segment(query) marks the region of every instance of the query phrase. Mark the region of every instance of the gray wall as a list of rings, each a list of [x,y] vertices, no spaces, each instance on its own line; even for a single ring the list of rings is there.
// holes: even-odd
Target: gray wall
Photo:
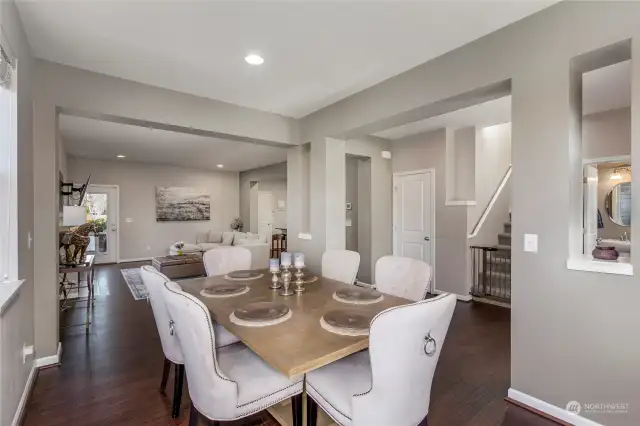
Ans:
[[[446,129],[411,136],[392,142],[392,163],[393,173],[405,172],[416,170],[434,168],[436,192],[435,197],[435,221],[436,225],[432,239],[435,252],[435,267],[434,284],[438,290],[455,293],[459,295],[468,295],[469,289],[466,274],[466,257],[468,253],[467,232],[467,206],[446,206]]]
[[[637,334],[640,291],[637,277],[582,272],[566,269],[566,259],[581,249],[582,148],[576,126],[575,93],[570,64],[573,57],[623,40],[632,39],[632,106],[631,113],[632,163],[640,162],[640,46],[640,4],[636,2],[561,2],[553,6],[308,116],[303,121],[302,134],[307,141],[322,135],[354,134],[360,129],[401,123],[421,108],[479,88],[510,80],[512,96],[512,211],[513,215],[511,373],[511,388],[561,408],[569,401],[617,401],[630,403],[628,414],[581,413],[585,417],[610,426],[640,424],[640,379],[635,359],[640,359],[640,341],[628,338]],[[633,224],[640,222],[640,173],[633,176]],[[538,234],[538,253],[523,252],[524,233]],[[631,253],[640,253],[640,239],[633,239]],[[632,262],[638,275],[640,257],[632,256]]]
[[[11,425],[30,372],[34,365],[34,358],[28,358],[25,364],[22,359],[22,344],[34,345],[34,254],[28,245],[28,235],[34,236],[33,148],[32,77],[33,63],[29,46],[14,3],[2,1],[0,5],[0,43],[17,66],[18,120],[17,135],[18,187],[18,239],[17,243],[18,277],[25,280],[16,298],[2,315],[2,344],[0,348],[0,425]]]
[[[266,190],[259,186],[254,186],[255,183],[265,182],[269,188],[268,182],[287,181],[287,164],[284,162],[264,167],[244,171],[239,173],[240,197],[240,208],[239,213],[245,226],[245,231],[257,232],[257,210],[252,214],[252,208],[257,209],[257,190]],[[277,222],[281,224],[283,215],[276,211]],[[284,221],[286,224],[286,209],[284,215]],[[274,197],[274,203],[278,202]],[[276,203],[273,207],[277,207]]]
[[[75,182],[84,182],[90,172],[92,184],[119,185],[119,214],[120,260],[135,259],[168,254],[169,246],[180,240],[190,243],[195,243],[197,232],[211,230],[223,231],[230,229],[231,220],[238,215],[239,196],[238,173],[232,172],[215,172],[130,162],[89,160],[70,158],[68,164],[70,179]],[[209,191],[211,199],[211,221],[178,222],[157,222],[155,212],[155,186],[180,186],[205,188]],[[128,218],[133,220],[127,223]]]
[[[505,175],[511,162],[511,123],[507,123],[483,128],[477,128],[476,135],[475,162],[475,200],[477,204],[468,208],[468,233],[472,232]],[[511,181],[508,181],[476,237],[470,240],[470,244],[479,245],[490,245],[497,244],[497,234],[504,231],[504,223],[508,221],[511,195]]]
[[[612,110],[584,116],[582,124],[583,146],[583,157],[586,159],[591,159],[631,154],[631,108],[622,108],[620,109]]]
[[[365,209],[370,211],[370,233],[363,229],[363,223],[359,220],[358,234],[360,252],[371,252],[370,256],[361,259],[361,275],[373,278],[372,268],[378,258],[391,253],[391,162],[381,157],[381,151],[390,149],[388,141],[380,138],[365,137],[356,139],[342,140],[330,138],[318,138],[311,141],[308,156],[308,168],[304,145],[289,150],[288,163],[288,227],[290,236],[288,242],[291,251],[304,251],[309,259],[309,266],[312,271],[319,272],[322,254],[329,249],[344,249],[346,245],[345,223],[346,183],[346,154],[361,157],[369,162],[363,162],[362,174],[369,167],[370,185],[373,189],[369,203],[358,202],[360,211]],[[310,233],[313,239],[307,240],[298,238],[299,232]],[[309,229],[305,229],[305,215],[309,212]],[[305,194],[310,194],[308,211],[305,205]],[[366,182],[359,169],[359,185]],[[361,235],[369,235],[370,240],[366,241],[361,240]],[[308,188],[305,177],[308,173],[309,179]]]
[[[451,199],[456,200],[475,200],[476,174],[475,176],[476,140],[476,134],[475,127],[468,127],[459,129],[454,132],[453,155],[454,164],[453,171],[453,195]]]

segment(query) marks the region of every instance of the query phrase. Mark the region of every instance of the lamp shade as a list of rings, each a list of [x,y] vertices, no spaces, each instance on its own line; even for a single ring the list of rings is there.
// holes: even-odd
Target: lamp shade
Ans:
[[[63,222],[62,226],[77,226],[86,223],[86,211],[84,206],[63,206]]]

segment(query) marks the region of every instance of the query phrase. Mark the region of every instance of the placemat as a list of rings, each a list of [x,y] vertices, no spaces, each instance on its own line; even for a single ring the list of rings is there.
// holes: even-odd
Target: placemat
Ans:
[[[233,297],[245,294],[250,290],[248,286],[240,284],[219,284],[201,290],[200,295],[204,297],[217,298],[222,298]]]
[[[354,287],[354,288],[345,289],[336,291],[333,295],[334,299],[342,303],[361,305],[365,305],[378,303],[384,299],[384,295],[378,291],[367,289]]]
[[[243,307],[235,310],[230,315],[230,321],[238,325],[252,327],[260,327],[274,325],[284,322],[292,317],[292,312],[287,306],[281,303],[273,302],[255,302],[250,303]]]
[[[236,271],[233,271],[225,275],[224,278],[228,280],[235,281],[242,281],[255,280],[263,277],[264,275],[262,272],[254,270],[240,270]]]
[[[347,336],[365,336],[369,334],[369,328],[371,319],[361,314],[346,310],[333,310],[324,314],[320,321],[321,327],[327,331],[336,334]]]

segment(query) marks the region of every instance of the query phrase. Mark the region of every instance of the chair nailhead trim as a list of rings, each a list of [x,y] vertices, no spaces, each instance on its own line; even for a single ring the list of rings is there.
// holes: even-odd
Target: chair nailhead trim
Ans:
[[[198,301],[190,295],[185,293],[178,293],[167,287],[168,290],[177,295],[184,297],[188,300],[192,302],[202,310],[204,314],[208,324],[209,335],[213,358],[214,363],[213,364],[215,374],[221,379],[233,383],[237,385],[235,381],[231,380],[220,375],[217,368],[217,358],[215,350],[215,340],[212,334],[212,326],[210,318],[208,311],[205,311]]]
[[[297,385],[301,383],[301,381],[298,381],[286,387],[273,392],[272,393],[259,398],[241,405],[237,405],[237,409],[256,402],[269,397],[279,392],[285,391],[285,390]]]
[[[442,294],[434,298],[424,300],[413,303],[415,304],[393,307],[381,312],[374,317],[371,322],[371,327],[376,319],[385,314],[398,309],[422,304],[429,303],[439,300],[448,295],[450,293],[445,293],[447,294]],[[372,380],[371,388],[366,392],[358,394],[353,395],[353,398],[363,396],[368,394],[372,391],[373,387],[373,375]]]
[[[324,401],[325,401],[336,411],[346,418],[350,420],[352,420],[351,417],[348,416],[343,413],[332,404],[327,399],[323,397]],[[317,394],[321,396],[322,394],[316,389],[307,382],[307,386],[314,390]]]

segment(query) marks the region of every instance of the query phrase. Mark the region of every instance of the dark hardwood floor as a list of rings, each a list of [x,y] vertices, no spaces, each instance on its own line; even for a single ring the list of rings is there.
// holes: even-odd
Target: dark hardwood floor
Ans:
[[[23,426],[50,426],[149,425],[186,426],[188,422],[189,392],[185,389],[181,417],[177,422],[170,419],[173,380],[169,380],[165,397],[158,393],[164,359],[150,306],[144,301],[134,301],[120,273],[121,268],[139,267],[143,263],[101,266],[96,269],[96,298],[89,335],[80,327],[65,328],[61,333],[63,348],[62,365],[40,371],[27,408]],[[509,336],[509,310],[487,305],[458,303],[435,376],[428,419],[430,426],[548,426],[556,424],[504,401],[509,384],[510,365]],[[276,422],[265,413],[235,424],[258,426],[277,426]],[[61,318],[62,325],[82,322],[85,310],[78,308],[67,313]]]

